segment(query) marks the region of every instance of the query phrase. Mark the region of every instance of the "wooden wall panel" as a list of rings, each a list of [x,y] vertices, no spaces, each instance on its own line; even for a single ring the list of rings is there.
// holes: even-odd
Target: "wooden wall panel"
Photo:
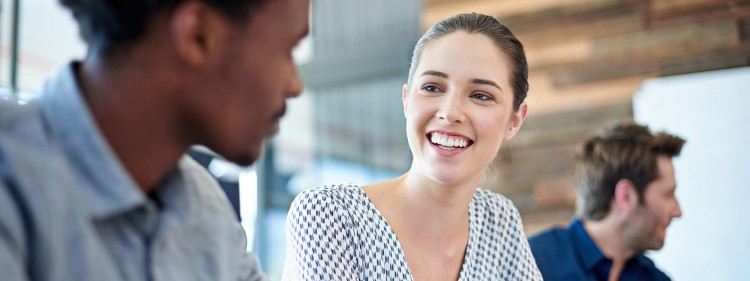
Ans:
[[[604,127],[619,123],[632,121],[632,103],[627,101],[598,107],[581,109],[529,117],[516,137],[503,145],[493,164],[493,169],[486,178],[482,186],[503,194],[512,200],[522,214],[528,233],[552,224],[563,224],[570,220],[575,202],[575,185],[574,164],[575,154],[581,141]]]

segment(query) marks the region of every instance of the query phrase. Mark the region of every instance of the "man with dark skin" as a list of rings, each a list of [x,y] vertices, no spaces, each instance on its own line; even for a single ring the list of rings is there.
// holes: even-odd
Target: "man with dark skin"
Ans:
[[[47,83],[39,98],[23,106],[11,100],[0,102],[0,274],[4,280],[256,280],[262,279],[257,261],[245,252],[245,237],[224,194],[206,171],[183,154],[194,144],[204,145],[223,157],[240,165],[250,165],[259,157],[265,138],[278,131],[278,121],[284,115],[286,99],[298,96],[302,90],[302,83],[291,55],[293,49],[308,32],[310,0],[127,0],[60,0],[77,20],[88,49],[85,60],[66,65]]]

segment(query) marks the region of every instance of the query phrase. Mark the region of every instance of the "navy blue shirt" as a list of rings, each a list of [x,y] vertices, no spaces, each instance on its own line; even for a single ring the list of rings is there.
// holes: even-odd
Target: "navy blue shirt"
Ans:
[[[578,280],[587,281],[608,280],[609,273],[612,266],[612,260],[604,256],[584,228],[581,220],[575,220],[566,228],[553,228],[533,236],[528,240],[536,262],[545,280],[549,281],[562,280]],[[643,281],[658,280],[656,281],[671,280],[668,276],[655,267],[654,263],[643,254],[641,252],[627,261],[619,279],[623,281],[634,280]]]

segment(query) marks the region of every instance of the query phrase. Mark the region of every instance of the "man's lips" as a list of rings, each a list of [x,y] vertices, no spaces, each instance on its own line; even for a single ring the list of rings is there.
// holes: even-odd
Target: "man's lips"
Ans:
[[[281,109],[277,111],[277,113],[273,115],[271,124],[270,133],[268,134],[272,135],[275,134],[279,131],[280,123],[281,118],[285,115],[286,109],[286,105],[284,104]]]
[[[281,109],[277,111],[277,112],[274,116],[274,121],[275,119],[277,123],[285,114],[286,110],[286,104],[284,103],[281,108]]]

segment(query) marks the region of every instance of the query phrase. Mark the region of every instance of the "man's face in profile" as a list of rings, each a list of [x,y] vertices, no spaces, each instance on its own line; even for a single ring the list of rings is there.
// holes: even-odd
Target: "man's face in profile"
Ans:
[[[644,202],[635,211],[625,227],[626,237],[631,245],[638,251],[649,250],[657,250],[662,248],[665,240],[666,230],[672,219],[681,216],[681,211],[678,200],[675,195],[675,190],[676,186],[675,181],[674,168],[670,157],[660,154],[657,158],[657,167],[659,171],[659,178],[653,181],[646,187],[643,198]]]
[[[210,128],[206,134],[209,141],[206,146],[231,161],[241,165],[251,165],[260,155],[265,138],[277,132],[279,128],[279,119],[284,115],[286,99],[298,96],[302,90],[302,82],[292,57],[292,50],[308,31],[310,0],[266,0],[262,6],[250,12],[248,20],[230,25],[228,36],[228,45],[217,71],[210,79],[212,86],[211,92],[206,94],[213,95],[211,105],[207,107],[206,121]]]

